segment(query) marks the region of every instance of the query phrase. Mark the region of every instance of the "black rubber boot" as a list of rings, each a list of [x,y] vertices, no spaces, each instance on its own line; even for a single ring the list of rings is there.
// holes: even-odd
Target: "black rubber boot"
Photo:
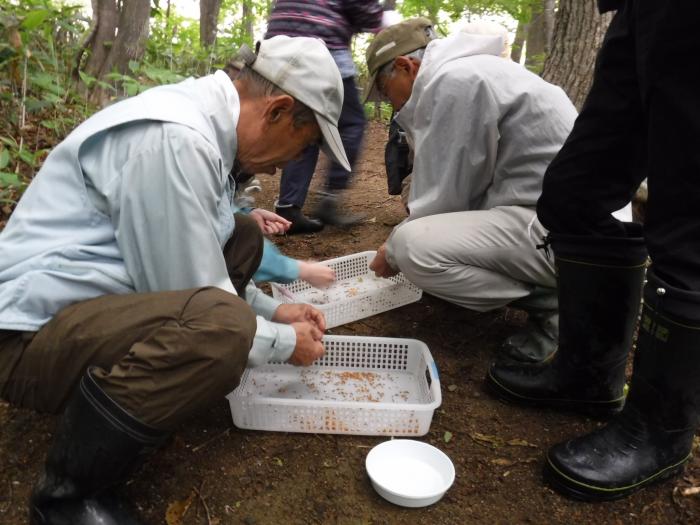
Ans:
[[[127,505],[116,497],[110,489],[123,482],[142,457],[157,447],[165,438],[165,433],[147,426],[132,417],[110,399],[87,372],[67,405],[63,418],[59,424],[41,477],[31,496],[30,505],[30,525],[139,525],[139,521],[132,516]]]
[[[339,203],[340,197],[334,193],[322,193],[323,196],[316,206],[313,216],[325,224],[341,227],[351,227],[364,221],[366,216],[362,214],[342,214],[339,210]]]
[[[559,332],[559,315],[557,295],[556,289],[536,287],[530,295],[512,303],[508,306],[524,310],[528,313],[527,323],[525,329],[507,338],[502,345],[503,352],[507,358],[516,361],[528,363],[534,363],[543,362],[552,357],[557,348]]]
[[[558,274],[559,338],[558,350],[552,358],[540,364],[496,363],[491,366],[486,378],[486,388],[492,394],[507,401],[525,405],[559,408],[605,418],[619,411],[624,403],[625,366],[639,312],[642,284],[645,272],[646,250],[639,225],[630,224],[628,238],[618,238],[560,235],[550,234]]]
[[[700,293],[675,289],[651,274],[647,285],[630,391],[624,410],[605,427],[592,433],[552,447],[548,452],[544,470],[545,480],[557,490],[570,497],[591,501],[618,499],[652,483],[666,479],[680,472],[689,458],[700,411]]]
[[[305,216],[301,209],[294,205],[289,205],[287,206],[276,206],[275,211],[276,213],[292,223],[289,229],[286,233],[290,235],[306,233],[314,233],[320,231],[324,228],[324,223],[318,220]]]

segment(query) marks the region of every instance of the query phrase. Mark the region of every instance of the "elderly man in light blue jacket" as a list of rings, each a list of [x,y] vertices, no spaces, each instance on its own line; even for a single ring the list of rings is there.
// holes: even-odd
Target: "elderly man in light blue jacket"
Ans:
[[[64,411],[43,474],[31,498],[31,521],[44,524],[136,523],[121,503],[110,500],[104,490],[122,481],[143,451],[157,447],[174,427],[193,414],[221,399],[236,386],[246,364],[280,360],[307,365],[323,354],[324,315],[307,305],[282,305],[260,292],[250,280],[262,256],[262,237],[257,222],[275,228],[276,215],[257,210],[248,217],[235,213],[232,201],[238,171],[273,173],[312,143],[322,143],[333,158],[349,167],[336,126],[343,99],[342,81],[330,54],[319,39],[279,37],[264,41],[257,52],[241,51],[246,65],[235,82],[222,70],[204,78],[156,88],[102,110],[73,131],[50,155],[21,200],[0,238],[0,396],[16,405],[48,412]]]

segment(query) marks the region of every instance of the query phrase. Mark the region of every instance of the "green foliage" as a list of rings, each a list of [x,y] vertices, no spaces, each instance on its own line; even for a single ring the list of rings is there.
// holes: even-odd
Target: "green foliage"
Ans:
[[[405,0],[397,4],[399,10],[405,17],[420,16],[426,16],[439,25],[442,21],[439,15],[444,14],[451,20],[457,20],[463,17],[487,15],[507,14],[517,20],[528,22],[531,15],[531,8],[533,4],[542,0]]]
[[[13,204],[38,169],[56,134],[65,135],[74,125],[73,108],[75,98],[70,83],[71,60],[88,23],[78,14],[78,7],[55,3],[50,0],[24,0],[17,2],[2,1],[0,16],[0,86],[0,112],[3,116],[0,127],[0,205]]]

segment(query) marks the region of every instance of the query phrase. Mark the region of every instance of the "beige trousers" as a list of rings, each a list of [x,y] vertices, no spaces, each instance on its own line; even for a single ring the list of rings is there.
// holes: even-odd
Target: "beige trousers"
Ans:
[[[530,294],[535,286],[556,288],[553,260],[536,247],[547,233],[537,219],[535,209],[516,206],[503,206],[489,210],[469,211],[435,215],[409,221],[398,228],[387,243],[387,258],[392,265],[399,268],[408,279],[426,292],[463,307],[478,311],[486,311],[498,308]]]

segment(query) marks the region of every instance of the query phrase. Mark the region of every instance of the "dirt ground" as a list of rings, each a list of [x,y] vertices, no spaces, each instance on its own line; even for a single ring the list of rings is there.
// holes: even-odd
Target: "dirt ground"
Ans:
[[[523,323],[523,314],[509,309],[483,314],[470,312],[426,295],[420,302],[332,330],[332,333],[413,338],[425,341],[439,366],[444,404],[435,412],[429,433],[420,439],[446,451],[456,466],[456,482],[439,503],[423,509],[404,509],[386,502],[373,491],[363,465],[369,449],[386,438],[312,434],[292,434],[236,430],[225,399],[178,430],[164,448],[135,473],[123,492],[136,503],[147,524],[191,525],[232,524],[479,524],[483,523],[644,524],[700,523],[700,495],[684,496],[683,489],[700,485],[700,460],[694,458],[683,476],[612,503],[590,504],[568,501],[541,485],[542,454],[551,444],[594,428],[599,423],[576,416],[516,408],[496,401],[482,394],[482,383],[488,363],[497,355],[499,343]],[[347,208],[367,215],[367,221],[347,231],[331,228],[317,234],[274,239],[285,253],[300,258],[325,259],[377,248],[404,215],[398,197],[387,196],[383,165],[384,127],[376,122],[370,126],[366,149]],[[0,525],[26,524],[26,502],[47,451],[57,418],[0,405]],[[257,204],[271,208],[279,179],[263,177],[264,192]]]

